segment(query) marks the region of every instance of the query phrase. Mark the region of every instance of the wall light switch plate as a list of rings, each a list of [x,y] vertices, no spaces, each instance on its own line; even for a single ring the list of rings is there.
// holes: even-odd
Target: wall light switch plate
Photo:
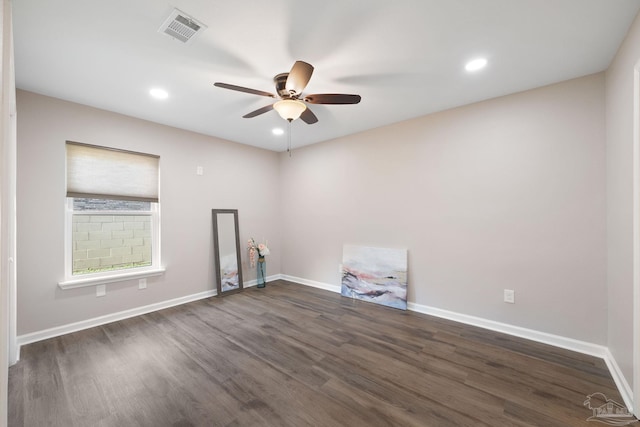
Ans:
[[[147,287],[147,280],[146,278],[142,278],[140,279],[139,280],[139,289],[146,289]]]
[[[514,290],[506,289],[504,291],[504,302],[507,303],[515,303],[515,292]]]
[[[96,295],[97,297],[101,297],[106,295],[106,285],[102,284],[104,285],[97,285],[96,288]]]
[[[196,170],[196,174],[200,176],[202,176],[204,172],[202,166],[197,166]]]

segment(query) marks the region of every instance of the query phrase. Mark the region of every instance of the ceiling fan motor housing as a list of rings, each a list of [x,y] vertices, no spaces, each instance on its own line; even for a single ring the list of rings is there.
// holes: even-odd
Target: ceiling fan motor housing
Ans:
[[[297,98],[297,94],[291,93],[286,89],[286,84],[289,73],[280,73],[274,77],[274,81],[276,88],[276,90],[279,96],[284,99],[293,98]]]

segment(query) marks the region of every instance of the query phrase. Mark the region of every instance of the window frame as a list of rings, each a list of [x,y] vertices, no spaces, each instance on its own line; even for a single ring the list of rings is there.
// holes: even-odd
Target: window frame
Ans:
[[[64,241],[65,279],[57,283],[61,289],[70,289],[91,286],[95,286],[103,284],[163,275],[165,270],[161,263],[160,215],[160,202],[152,202],[149,211],[97,210],[73,211],[73,198],[67,196],[65,210],[65,236]],[[73,275],[73,215],[138,215],[142,213],[151,215],[152,230],[152,264],[148,266],[104,271],[78,275]]]

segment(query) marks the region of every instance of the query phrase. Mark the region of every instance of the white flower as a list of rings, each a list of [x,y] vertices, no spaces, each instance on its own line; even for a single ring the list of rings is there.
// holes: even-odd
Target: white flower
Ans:
[[[271,254],[266,244],[261,243],[261,244],[258,245],[258,252],[261,257]]]

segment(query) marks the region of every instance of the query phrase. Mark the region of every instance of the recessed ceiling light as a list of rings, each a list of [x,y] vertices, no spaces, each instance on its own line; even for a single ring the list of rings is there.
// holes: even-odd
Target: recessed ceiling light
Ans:
[[[273,134],[276,135],[282,135],[284,134],[284,130],[280,128],[274,128],[272,131]]]
[[[477,58],[470,61],[465,65],[465,69],[469,72],[472,72],[477,71],[484,68],[487,64],[487,60],[484,58]]]
[[[169,95],[167,91],[163,89],[159,88],[152,88],[149,93],[153,97],[157,99],[164,99],[168,98]]]

